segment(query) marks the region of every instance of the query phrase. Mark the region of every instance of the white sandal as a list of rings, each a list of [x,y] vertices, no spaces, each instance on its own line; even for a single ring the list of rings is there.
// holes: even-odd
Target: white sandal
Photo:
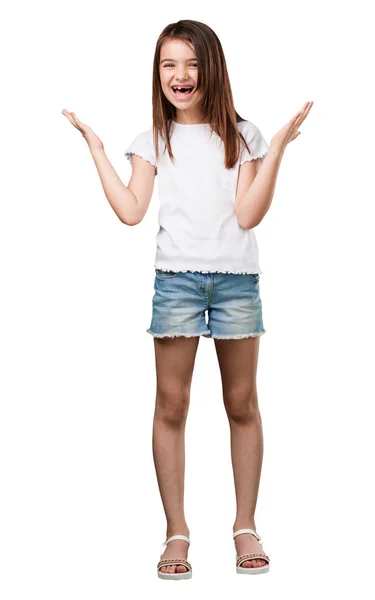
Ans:
[[[192,577],[192,568],[189,562],[185,559],[177,558],[172,559],[168,559],[160,560],[157,566],[157,573],[159,578],[176,580],[181,579],[188,579]],[[160,571],[160,567],[169,565],[173,565],[171,564],[182,565],[189,569],[185,572],[168,573]],[[177,539],[181,539],[187,541],[190,546],[190,541],[189,537],[182,535],[178,534],[170,537],[162,544],[162,551],[160,557],[161,557],[165,550],[165,548],[170,541]]]
[[[242,574],[256,574],[265,573],[269,571],[269,567],[270,559],[266,554],[262,553],[258,553],[244,554],[239,556],[236,548],[236,572]],[[241,567],[242,563],[248,560],[258,559],[257,558],[267,561],[267,564],[260,567]],[[233,533],[233,540],[237,535],[245,533],[249,533],[256,537],[256,538],[261,545],[261,537],[252,529],[249,528],[245,529],[239,529]]]

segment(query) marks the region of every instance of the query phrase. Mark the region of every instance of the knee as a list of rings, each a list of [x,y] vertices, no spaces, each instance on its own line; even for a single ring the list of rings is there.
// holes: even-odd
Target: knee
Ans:
[[[155,413],[155,417],[171,425],[179,425],[186,419],[188,411],[190,397],[189,390],[171,386],[166,389],[158,388],[157,395]]]
[[[260,419],[257,391],[255,387],[250,388],[246,386],[247,387],[235,388],[228,392],[227,392],[224,398],[224,403],[226,412],[229,419],[239,423],[249,423]]]

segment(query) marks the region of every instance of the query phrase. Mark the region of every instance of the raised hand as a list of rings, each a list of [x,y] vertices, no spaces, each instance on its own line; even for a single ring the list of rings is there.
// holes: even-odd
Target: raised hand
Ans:
[[[288,143],[292,141],[302,133],[298,129],[303,122],[306,118],[311,109],[313,102],[306,102],[303,107],[301,111],[296,114],[287,124],[274,135],[270,142],[270,146],[278,150],[284,151]]]
[[[69,112],[65,109],[63,109],[62,114],[67,117],[70,122],[79,130],[84,138],[88,144],[91,150],[100,149],[104,147],[102,142],[100,139],[89,126],[82,123],[77,117],[74,112]]]

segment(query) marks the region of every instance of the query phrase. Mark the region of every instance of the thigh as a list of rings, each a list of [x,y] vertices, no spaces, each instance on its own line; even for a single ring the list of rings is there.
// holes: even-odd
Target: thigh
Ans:
[[[237,397],[241,398],[252,392],[256,392],[256,380],[259,352],[260,336],[237,339],[214,339],[215,347],[218,359],[222,382],[224,401]]]
[[[154,338],[155,359],[157,384],[158,392],[168,396],[177,395],[181,392],[189,392],[194,368],[196,354],[199,342],[199,336],[193,337],[182,337],[176,337]]]

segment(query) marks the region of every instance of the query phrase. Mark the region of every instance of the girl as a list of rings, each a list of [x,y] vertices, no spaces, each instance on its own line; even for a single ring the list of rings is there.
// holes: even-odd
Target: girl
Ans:
[[[144,217],[152,197],[155,175],[159,176],[160,213],[156,255],[152,320],[148,331],[154,338],[157,384],[153,431],[153,454],[159,488],[167,520],[166,538],[157,568],[158,576],[165,579],[189,579],[193,570],[187,559],[190,533],[184,516],[184,435],[194,363],[200,336],[213,337],[222,379],[223,399],[230,426],[231,448],[237,507],[233,528],[237,573],[254,574],[268,572],[270,559],[264,552],[255,524],[255,513],[263,454],[263,435],[256,388],[256,377],[260,336],[264,334],[259,286],[260,269],[257,244],[253,229],[262,221],[271,204],[279,168],[286,146],[300,134],[298,130],[314,103],[309,102],[271,139],[270,147],[255,124],[241,118],[235,110],[224,54],[219,39],[211,28],[199,21],[181,20],[164,28],[157,41],[154,58],[152,90],[153,126],[136,137],[125,153],[132,166],[132,173],[127,187],[123,184],[105,154],[102,142],[88,126],[80,122],[74,113],[61,111],[81,133],[88,144],[109,203],[121,221],[128,225],[138,224]]]

